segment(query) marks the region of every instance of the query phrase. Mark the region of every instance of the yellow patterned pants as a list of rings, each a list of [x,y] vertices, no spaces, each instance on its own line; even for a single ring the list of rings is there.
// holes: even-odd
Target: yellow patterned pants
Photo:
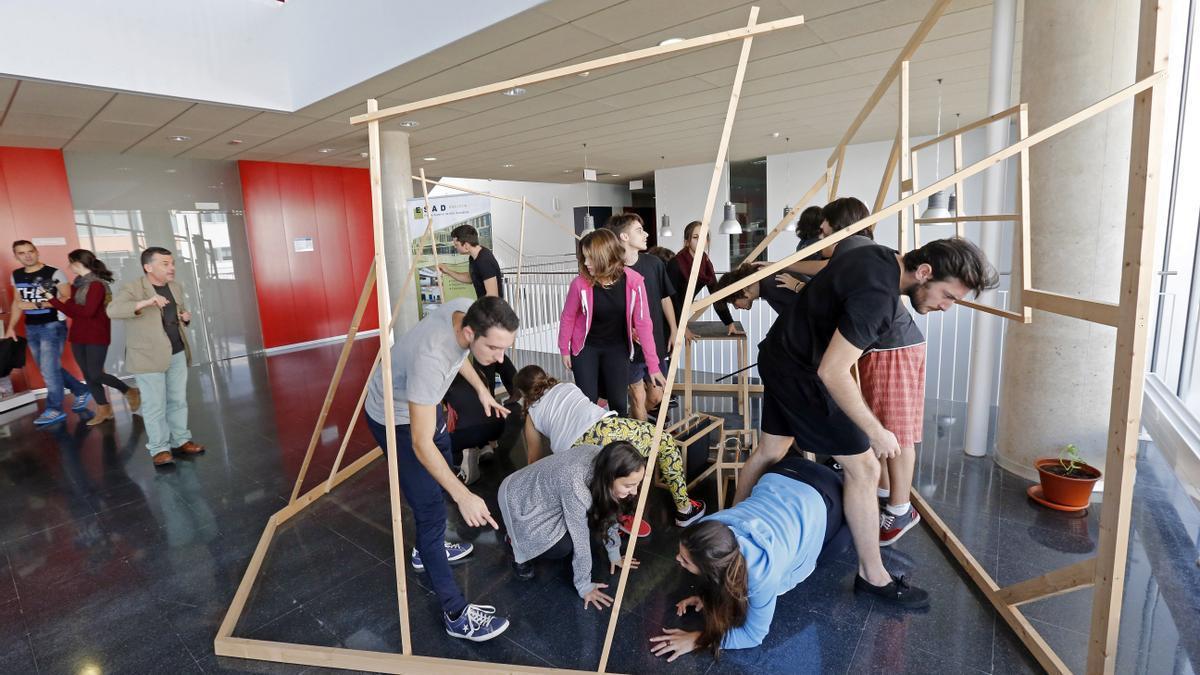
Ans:
[[[629,442],[644,456],[649,456],[655,428],[650,422],[615,416],[608,416],[597,422],[575,442],[575,446],[582,445],[593,445],[604,446],[611,442],[622,441]],[[691,509],[681,453],[675,440],[671,435],[664,432],[659,444],[658,465],[662,479],[668,487],[677,510],[682,513]]]

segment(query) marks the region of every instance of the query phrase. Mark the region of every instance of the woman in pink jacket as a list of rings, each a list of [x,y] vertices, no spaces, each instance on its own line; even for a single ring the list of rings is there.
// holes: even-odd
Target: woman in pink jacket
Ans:
[[[593,403],[603,395],[610,408],[622,416],[627,416],[627,382],[630,361],[633,357],[635,340],[640,344],[645,355],[652,381],[658,386],[665,386],[665,379],[659,366],[651,318],[642,275],[623,265],[623,246],[610,230],[597,230],[586,235],[580,240],[577,255],[581,273],[570,285],[561,318],[558,342],[564,365],[573,372],[576,384]],[[605,392],[600,391],[602,373]]]

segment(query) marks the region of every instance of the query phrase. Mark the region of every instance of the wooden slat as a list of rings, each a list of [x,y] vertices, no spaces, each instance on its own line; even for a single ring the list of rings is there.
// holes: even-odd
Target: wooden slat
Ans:
[[[419,101],[390,107],[379,111],[351,117],[350,122],[355,125],[373,121],[378,121],[428,108],[507,90],[514,87],[524,87],[545,81],[641,60],[737,40],[751,39],[755,35],[766,34],[780,29],[798,26],[804,23],[804,16],[795,16],[744,28],[730,30],[684,40],[677,43],[652,47],[557,68]]]
[[[397,654],[393,653],[277,642],[242,638],[217,638],[215,651],[218,656],[261,660],[327,668],[383,673],[422,675],[433,673],[452,675],[476,675],[544,673],[580,673],[591,672],[541,667]]]
[[[914,488],[911,493],[911,501],[925,523],[942,543],[985,596],[1038,662],[1047,672],[1056,675],[1069,675],[1070,671],[1062,660],[1019,609],[999,599],[999,587],[970,551],[918,492]]]
[[[753,39],[747,36],[743,41],[728,104],[725,118],[702,213],[711,214],[715,204],[719,182],[722,174]],[[600,659],[598,671],[602,673],[606,670],[625,592],[627,588],[630,568],[638,539],[632,536],[629,541],[624,557]],[[631,524],[632,532],[640,528],[653,475],[653,471],[646,471]],[[649,466],[655,466],[659,444],[662,438],[668,410],[667,406],[661,406],[655,425],[655,431],[650,445],[651,451],[647,461]],[[684,301],[681,313],[685,325],[696,289],[700,265],[695,263],[690,271],[684,293]],[[679,364],[679,359],[672,359],[666,379],[667,383],[663,395],[664,402],[670,400]],[[680,354],[687,330],[676,331],[673,353]],[[700,226],[698,234],[700,241],[706,241],[709,229],[709,220],[706,215]],[[759,7],[751,7],[747,28],[754,28],[759,12]],[[688,372],[692,372],[689,363]]]
[[[736,393],[741,390],[742,384],[704,383],[693,383],[692,388],[693,392],[722,393]],[[764,389],[763,385],[759,384],[749,384],[749,393],[763,393]]]
[[[945,217],[925,218],[915,218],[914,222],[918,224],[969,222],[1006,221],[1019,222],[1023,217],[1019,214],[995,214],[991,215],[966,215]]]
[[[275,517],[277,525],[281,525],[318,499],[329,493],[331,489],[351,477],[383,454],[382,448],[376,447],[359,458],[338,472],[327,481],[323,481],[293,502],[276,512]],[[349,426],[348,431],[353,428]],[[349,432],[345,435],[350,436]]]
[[[236,627],[254,584],[277,527],[274,514],[268,520],[252,555],[247,569],[242,578],[217,632],[216,640],[218,644],[222,639],[231,636]]]
[[[436,234],[433,225],[433,216],[429,194],[429,182],[425,176],[424,168],[422,166],[419,170],[420,181],[423,192],[425,215],[428,219],[426,232],[434,260],[434,264],[441,302],[447,302],[445,293],[443,275],[441,270],[436,241]],[[497,284],[502,283],[501,279],[497,279]]]
[[[1120,322],[1120,306],[1110,303],[1095,301],[1037,289],[1028,289],[1022,294],[1023,302],[1026,306],[1056,314],[1116,327]]]
[[[1151,300],[1151,274],[1153,269],[1165,107],[1165,86],[1156,86],[1135,97],[1133,108],[1131,152],[1126,203],[1126,217],[1119,303],[1121,308],[1116,340],[1116,350],[1104,477],[1104,493],[1100,521],[1095,593],[1093,599],[1087,671],[1094,674],[1115,672],[1120,618],[1125,580],[1133,495],[1146,366],[1147,338]],[[1167,69],[1169,26],[1169,3],[1152,0],[1141,0],[1136,73],[1141,81]]]
[[[900,168],[898,197],[902,199],[915,187],[914,171],[915,167],[909,147],[910,143],[909,61],[905,60],[900,62],[899,75],[899,107],[898,134],[900,141]],[[897,240],[900,253],[902,254],[908,251],[909,218],[907,209],[902,209],[899,214]]]
[[[1029,323],[1030,319],[1025,314],[999,308],[984,304],[963,300],[959,300],[956,304],[975,310],[1022,323]]]
[[[911,148],[914,152],[952,138],[959,137],[967,132],[1007,117],[1015,115],[1020,109],[1021,105],[1016,105],[994,114],[972,122],[966,125],[915,145]]]
[[[531,202],[526,202],[525,198],[519,199],[473,189],[458,185],[423,178],[419,176],[412,176],[413,180],[462,192],[515,203],[526,203],[527,208],[537,213],[568,234],[576,239],[582,238]]]
[[[956,236],[961,237],[965,237],[964,226],[964,217],[963,210],[965,206],[966,196],[964,190],[964,182],[961,180],[955,183],[955,211],[953,215],[956,219]],[[958,135],[954,137],[953,150],[953,165],[955,174],[962,168],[963,158],[963,149],[962,136]]]
[[[512,306],[516,308],[520,309],[520,292],[524,253],[524,248],[526,224],[527,201],[525,197],[521,198],[521,211],[518,250],[518,257],[514,292],[512,299]],[[498,278],[498,283],[502,282]]]
[[[1092,586],[1095,580],[1096,559],[1093,557],[1034,578],[1001,589],[996,593],[1001,601],[1014,606],[1063,594],[1081,588]]]
[[[925,199],[935,192],[956,182],[978,174],[993,166],[1083,122],[1135,96],[1165,79],[1166,71],[1162,70],[1075,113],[1068,117],[966,167],[961,171],[941,179],[812,245],[799,250],[779,261],[773,262],[737,283],[722,289],[692,304],[693,316],[715,303],[768,276],[782,272],[789,266],[826,247],[837,243]]]
[[[1018,239],[1020,250],[1020,285],[1016,293],[1010,295],[1022,309],[1027,323],[1032,320],[1032,310],[1022,298],[1024,291],[1033,288],[1032,277],[1031,248],[1030,166],[1028,145],[1019,152],[1017,195],[1019,211],[1021,218],[1019,222]],[[1018,114],[1018,135],[1020,142],[1027,142],[1029,133],[1028,106],[1021,102]]]
[[[354,345],[356,335],[371,294],[374,289],[375,275],[375,266],[373,261],[366,278],[348,330],[325,397],[290,498],[288,502],[295,502],[305,479],[311,459],[320,440],[328,414],[340,383],[350,354]]]
[[[900,158],[900,136],[898,131],[886,161],[881,181],[872,210],[877,211],[883,207],[886,197],[888,186],[891,181]]]
[[[891,85],[892,81],[898,77],[903,63],[909,61],[950,4],[952,0],[936,0],[889,68],[886,73],[840,140],[827,162],[827,166],[832,166],[834,160],[845,146],[847,146]],[[905,149],[909,144],[905,143]]]

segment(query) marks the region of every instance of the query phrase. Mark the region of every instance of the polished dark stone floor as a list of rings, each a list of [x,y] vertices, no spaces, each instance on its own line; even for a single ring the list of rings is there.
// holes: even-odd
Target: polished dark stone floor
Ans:
[[[336,358],[336,348],[324,348],[195,368],[190,388],[192,430],[210,452],[167,471],[155,471],[143,447],[144,430],[118,399],[118,422],[90,429],[76,421],[37,431],[31,407],[0,416],[0,673],[303,672],[306,668],[214,657],[212,640],[269,515],[286,503]],[[667,523],[668,499],[656,489],[649,512],[656,533],[637,548],[643,566],[631,576],[610,665],[611,671],[700,673],[817,672],[1009,673],[1039,671],[1013,634],[923,526],[885,552],[889,565],[930,589],[934,603],[927,613],[906,615],[852,594],[853,554],[829,564],[779,602],[771,636],[761,648],[726,652],[716,664],[708,655],[689,655],[668,666],[648,653],[647,639],[662,627],[678,625],[672,604],[687,592],[688,580],[672,562],[677,530]],[[279,529],[236,632],[239,636],[375,650],[400,650],[386,473],[380,460]],[[1048,511],[1027,501],[1024,481],[961,452],[962,407],[931,401],[916,483],[1002,585],[1015,582],[1092,555],[1096,548],[1099,508],[1077,516]],[[1117,672],[1189,673],[1200,663],[1200,568],[1196,567],[1200,516],[1152,445],[1145,444],[1139,466]],[[476,554],[455,570],[469,600],[495,605],[514,620],[507,634],[486,644],[463,643],[443,635],[436,602],[423,575],[408,571],[414,650],[420,654],[496,662],[595,669],[609,613],[583,609],[570,584],[568,565],[542,565],[532,583],[514,580],[493,532],[467,528],[452,509],[451,533],[476,544]],[[1076,672],[1084,667],[1091,598],[1084,590],[1025,606],[1034,624]],[[328,473],[358,392],[349,387],[337,398],[310,473],[309,486]],[[374,345],[359,344],[346,374],[347,384],[363,382]],[[507,460],[498,458],[486,467],[478,492],[494,491]],[[347,460],[355,459],[374,444],[363,426],[353,430]]]

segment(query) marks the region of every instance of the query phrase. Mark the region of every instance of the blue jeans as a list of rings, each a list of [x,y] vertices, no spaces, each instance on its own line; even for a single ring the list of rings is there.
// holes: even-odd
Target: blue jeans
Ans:
[[[412,443],[410,425],[395,425],[399,481],[405,500],[412,510],[416,528],[416,547],[444,612],[451,615],[458,615],[468,604],[455,581],[444,548],[447,513],[442,487],[427,471],[416,456]],[[448,464],[451,459],[450,437],[445,428],[444,412],[439,404],[437,422],[433,440]],[[379,446],[386,450],[385,426],[366,416],[369,428]]]
[[[192,438],[188,425],[187,390],[187,361],[186,352],[182,351],[172,355],[168,370],[160,373],[141,373],[134,376],[142,397],[140,412],[144,422],[148,438],[147,447],[151,456],[181,446]]]
[[[71,374],[61,367],[61,358],[67,337],[67,325],[62,320],[44,324],[26,325],[26,336],[29,347],[45,382],[47,390],[46,411],[63,411],[64,385],[76,396],[80,396],[87,392],[87,387]]]

